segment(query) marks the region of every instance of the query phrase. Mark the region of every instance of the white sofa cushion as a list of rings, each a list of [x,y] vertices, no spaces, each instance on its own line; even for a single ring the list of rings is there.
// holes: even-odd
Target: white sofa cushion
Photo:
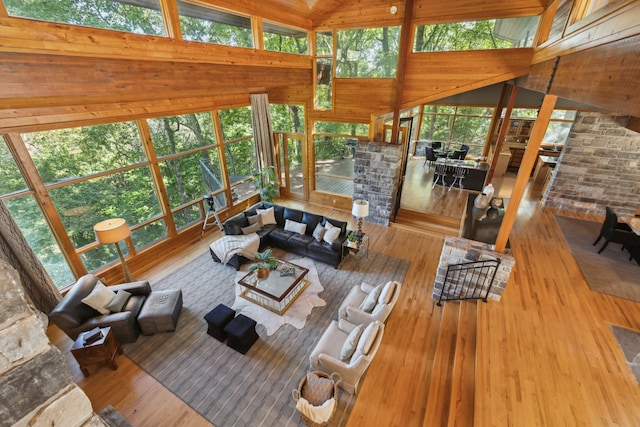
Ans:
[[[275,212],[273,207],[266,209],[256,209],[256,213],[259,214],[263,225],[273,224],[277,224],[275,217]]]

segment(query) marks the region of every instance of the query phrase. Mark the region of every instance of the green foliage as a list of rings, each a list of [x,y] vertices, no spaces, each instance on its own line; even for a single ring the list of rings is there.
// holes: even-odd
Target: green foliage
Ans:
[[[521,17],[523,18],[499,19],[448,23],[429,25],[421,25],[416,27],[414,52],[432,52],[478,50],[512,48],[530,46],[538,22],[536,17]]]
[[[400,32],[400,27],[381,27],[372,28],[345,30],[338,31],[337,35],[338,39],[336,61],[336,77],[349,77],[388,78],[395,77],[398,55]]]
[[[277,265],[277,258],[273,257],[272,250],[268,248],[262,252],[256,252],[255,257],[259,262],[249,265],[248,271],[252,272],[258,269],[264,268],[269,269],[275,269]]]
[[[162,36],[166,35],[164,23],[160,9],[159,1],[155,1],[155,7],[148,8],[111,0],[4,0],[9,15],[48,21],[57,22],[143,34]]]
[[[274,198],[278,196],[279,185],[276,179],[275,168],[273,165],[268,167],[264,168],[260,171],[253,174],[253,178],[257,184],[262,201],[267,202],[272,202]]]

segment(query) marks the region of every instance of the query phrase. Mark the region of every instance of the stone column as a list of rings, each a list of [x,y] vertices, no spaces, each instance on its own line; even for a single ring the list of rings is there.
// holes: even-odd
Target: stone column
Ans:
[[[47,319],[27,303],[17,271],[4,261],[0,260],[0,302],[2,306],[0,313],[0,426],[107,426],[93,411],[91,403],[83,391],[74,383],[65,357],[49,340],[46,334]]]
[[[510,276],[512,270],[515,265],[515,258],[509,253],[498,253],[493,250],[493,246],[485,243],[452,236],[447,236],[444,243],[434,283],[434,289],[432,295],[433,299],[438,300],[442,292],[448,266],[452,264],[458,264],[479,261],[500,259],[501,261],[492,283],[487,298],[497,301],[500,300]]]
[[[361,142],[357,144],[354,155],[354,190],[353,199],[363,199],[369,201],[369,216],[363,219],[366,221],[387,226],[395,212],[395,205],[398,197],[399,181],[401,172],[402,146],[375,142]]]

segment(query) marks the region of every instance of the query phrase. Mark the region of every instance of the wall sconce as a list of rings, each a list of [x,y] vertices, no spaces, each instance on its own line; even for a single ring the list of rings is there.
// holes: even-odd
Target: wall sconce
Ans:
[[[359,199],[354,201],[352,211],[352,215],[358,218],[356,238],[359,244],[362,240],[363,233],[362,232],[362,218],[369,216],[369,205],[368,201]]]
[[[123,269],[126,282],[132,282],[136,280],[131,274],[128,268],[123,254],[118,243],[130,236],[130,230],[124,218],[115,218],[102,221],[95,225],[94,226],[94,231],[97,241],[101,244],[105,244],[114,243],[116,247],[121,263]]]

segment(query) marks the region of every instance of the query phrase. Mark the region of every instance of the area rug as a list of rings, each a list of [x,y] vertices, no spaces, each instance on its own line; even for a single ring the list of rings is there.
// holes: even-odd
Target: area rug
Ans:
[[[308,258],[290,260],[291,263],[308,269],[309,271],[305,277],[310,283],[302,293],[282,315],[277,314],[253,303],[240,296],[241,288],[237,283],[248,273],[245,271],[238,272],[235,278],[236,287],[235,290],[235,301],[232,307],[237,314],[241,313],[255,320],[265,328],[265,332],[269,336],[273,335],[279,328],[285,324],[289,324],[298,329],[302,329],[306,323],[306,319],[315,307],[320,307],[326,305],[326,302],[317,295],[324,290],[319,280],[317,271],[314,261]],[[242,270],[246,270],[245,266]]]
[[[408,261],[369,251],[368,257],[347,256],[338,269],[326,264],[315,262],[319,280],[324,289],[319,295],[327,304],[313,309],[302,330],[285,323],[272,335],[268,335],[263,325],[256,326],[260,338],[244,356],[207,334],[204,315],[220,303],[232,306],[235,299],[235,279],[237,272],[231,267],[214,263],[207,252],[156,283],[152,283],[153,290],[183,289],[183,309],[175,332],[139,337],[137,342],[123,345],[125,354],[147,372],[217,427],[238,426],[303,426],[291,395],[309,368],[309,354],[331,321],[337,318],[337,310],[350,288],[363,282],[377,284],[392,280],[403,281],[409,266]],[[344,426],[356,398],[340,389],[338,407],[330,426]],[[273,254],[287,261],[301,258],[276,249]]]
[[[640,383],[640,333],[624,328],[612,325],[610,325],[611,330],[619,345],[631,370],[639,385]]]
[[[592,245],[599,233],[601,227],[600,223],[558,216],[554,217],[561,230],[563,235],[591,290],[602,293],[634,301],[640,302],[640,265],[635,261],[629,261],[629,253],[621,250],[621,245],[612,243],[601,253],[596,253],[603,244],[603,238],[596,246]]]

